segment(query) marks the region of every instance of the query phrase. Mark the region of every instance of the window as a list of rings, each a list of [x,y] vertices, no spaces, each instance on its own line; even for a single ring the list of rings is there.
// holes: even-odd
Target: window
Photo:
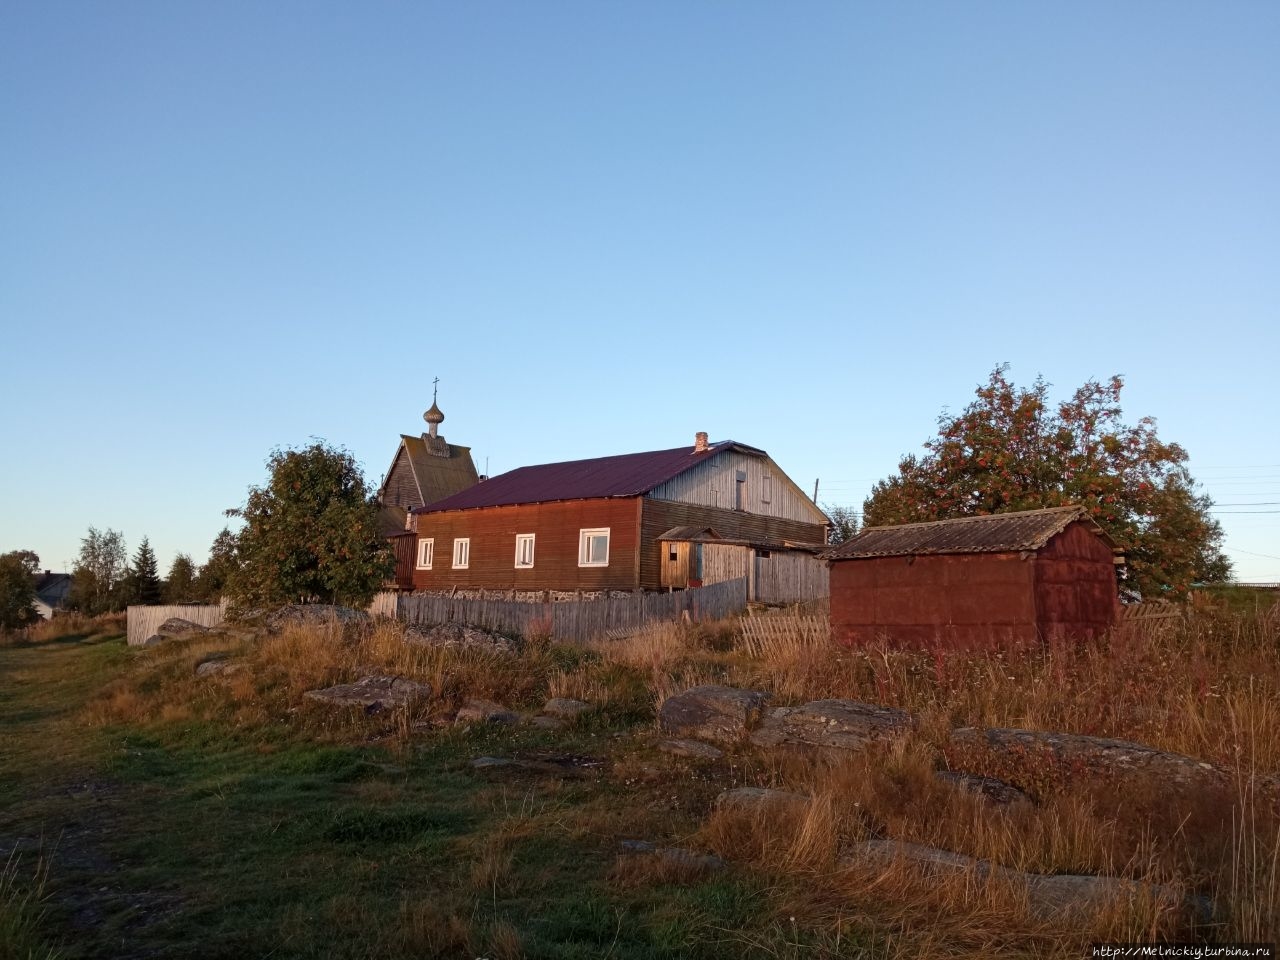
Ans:
[[[765,475],[761,480],[760,498],[762,503],[767,503],[771,502],[773,479],[770,475]]]
[[[745,509],[745,501],[746,475],[745,471],[737,471],[736,473],[734,509],[740,511]]]
[[[418,569],[423,569],[428,570],[432,569],[434,546],[434,540],[430,538],[419,539],[416,565]]]
[[[581,529],[580,535],[579,566],[608,566],[610,528],[599,529]]]
[[[452,565],[454,569],[464,569],[469,567],[469,538],[459,538],[454,540],[453,555],[453,561]]]
[[[517,534],[516,539],[515,568],[532,568],[534,564],[534,556],[535,534]]]

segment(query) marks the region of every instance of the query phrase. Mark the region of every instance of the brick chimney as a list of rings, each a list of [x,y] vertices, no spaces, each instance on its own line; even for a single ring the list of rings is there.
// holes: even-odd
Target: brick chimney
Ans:
[[[704,452],[709,448],[707,432],[697,432],[695,436],[694,454]]]

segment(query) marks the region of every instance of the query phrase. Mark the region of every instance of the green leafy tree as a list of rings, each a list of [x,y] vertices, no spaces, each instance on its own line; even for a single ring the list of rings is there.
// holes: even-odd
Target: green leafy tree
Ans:
[[[824,504],[823,508],[830,522],[829,543],[835,545],[843,543],[855,536],[859,530],[858,512],[853,506]]]
[[[239,565],[237,537],[225,526],[212,543],[208,560],[200,569],[196,584],[196,596],[201,599],[212,602],[220,599],[232,574]]]
[[[999,366],[977,390],[975,399],[959,416],[941,414],[936,437],[926,442],[924,455],[903,457],[896,475],[876,484],[862,511],[865,525],[881,525],[1077,504],[1082,505],[1127,553],[1130,585],[1146,596],[1185,595],[1192,583],[1223,580],[1230,576],[1230,565],[1222,551],[1222,527],[1211,517],[1211,499],[1196,492],[1196,485],[1185,465],[1189,455],[1180,446],[1159,440],[1154,419],[1146,417],[1131,426],[1123,423],[1120,399],[1123,382],[1118,375],[1105,382],[1088,381],[1068,400],[1053,406],[1048,402],[1048,385],[1039,377],[1030,388],[1019,389],[1006,377],[1007,366]]]
[[[36,608],[36,579],[39,569],[39,557],[31,550],[14,551],[0,555],[0,630],[9,631],[21,630],[39,621],[40,616]]]
[[[122,609],[126,600],[125,591],[121,589],[121,582],[127,570],[127,556],[123,536],[120,532],[109,529],[100,531],[91,526],[86,537],[82,539],[80,551],[74,570],[73,586],[69,602],[69,607],[91,615]]]
[[[197,584],[197,572],[191,557],[179,552],[172,562],[164,583],[164,602],[170,604],[191,602],[198,599]]]
[[[318,441],[305,448],[273,452],[267,463],[271,478],[265,487],[251,487],[245,507],[229,512],[246,522],[237,539],[238,565],[230,574],[226,590],[238,604],[252,605],[320,600],[354,606],[364,606],[394,571],[394,557],[379,531],[376,502],[351,454]]]

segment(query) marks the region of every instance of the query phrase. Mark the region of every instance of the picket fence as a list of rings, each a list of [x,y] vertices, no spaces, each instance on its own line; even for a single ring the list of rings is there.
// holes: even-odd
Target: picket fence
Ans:
[[[637,628],[650,623],[682,619],[686,615],[693,621],[721,619],[743,611],[747,605],[747,579],[742,578],[695,589],[666,593],[639,592],[620,597],[545,603],[457,597],[441,594],[384,594],[375,599],[373,610],[413,624],[431,625],[455,622],[497,632],[525,636],[547,636],[563,642],[581,642]]]
[[[158,628],[168,619],[177,617],[208,627],[218,626],[225,619],[226,607],[225,602],[217,605],[175,605],[153,606],[128,606],[126,611],[127,621],[127,643],[131,646],[137,646],[142,644],[157,632]]]

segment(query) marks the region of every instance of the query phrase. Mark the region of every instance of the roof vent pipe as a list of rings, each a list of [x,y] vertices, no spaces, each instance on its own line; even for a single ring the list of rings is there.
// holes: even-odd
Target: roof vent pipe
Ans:
[[[695,435],[694,453],[699,453],[707,451],[709,447],[708,440],[708,432],[697,432]]]

